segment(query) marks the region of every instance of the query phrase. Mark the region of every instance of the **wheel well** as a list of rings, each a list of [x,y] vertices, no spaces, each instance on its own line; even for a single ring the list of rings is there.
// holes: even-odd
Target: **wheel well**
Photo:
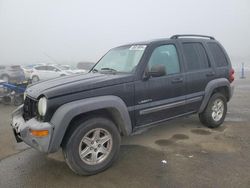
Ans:
[[[103,109],[100,109],[84,113],[78,115],[73,118],[70,122],[65,132],[61,145],[66,141],[68,136],[71,131],[75,129],[75,125],[76,126],[78,125],[74,123],[76,122],[79,121],[85,121],[88,119],[98,117],[102,117],[107,118],[114,122],[114,123],[117,127],[121,135],[125,135],[124,134],[122,130],[122,126],[124,126],[123,121],[121,116],[117,110],[113,108],[107,108]]]
[[[228,102],[230,98],[229,94],[230,96],[228,87],[224,86],[223,87],[219,87],[214,89],[212,95],[215,93],[220,93],[223,94],[226,98]]]

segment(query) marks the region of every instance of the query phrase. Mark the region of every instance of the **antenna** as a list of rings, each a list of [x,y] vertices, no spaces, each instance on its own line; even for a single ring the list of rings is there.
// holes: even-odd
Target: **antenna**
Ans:
[[[58,64],[58,62],[53,58],[45,52],[42,53],[48,58],[54,62]]]

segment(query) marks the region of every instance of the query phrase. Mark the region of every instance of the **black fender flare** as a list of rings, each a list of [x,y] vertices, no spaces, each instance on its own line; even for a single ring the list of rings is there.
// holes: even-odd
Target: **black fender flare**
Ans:
[[[220,79],[215,79],[209,82],[206,87],[205,90],[204,98],[203,99],[202,103],[198,112],[199,113],[203,112],[206,107],[213,92],[216,88],[224,87],[228,87],[227,88],[229,92],[229,99],[230,99],[233,93],[233,89],[232,86],[231,86],[229,81],[225,78],[218,78]]]
[[[54,152],[58,150],[62,142],[63,138],[70,123],[73,118],[81,114],[89,112],[96,110],[107,109],[111,109],[116,112],[114,114],[120,118],[119,124],[119,128],[120,128],[123,135],[130,135],[132,131],[132,126],[129,114],[127,108],[126,104],[124,103],[122,99],[116,96],[108,95],[110,96],[102,96],[98,97],[88,98],[67,103],[59,107],[54,114],[50,122],[54,127],[52,139],[50,142],[49,153]]]

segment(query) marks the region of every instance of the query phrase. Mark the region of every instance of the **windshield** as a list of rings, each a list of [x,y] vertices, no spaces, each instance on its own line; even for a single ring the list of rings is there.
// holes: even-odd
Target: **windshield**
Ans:
[[[110,71],[113,72],[130,73],[135,70],[135,68],[139,62],[145,50],[146,46],[147,45],[130,45],[128,46],[124,46],[112,49],[103,57],[93,69],[93,73],[94,72]]]

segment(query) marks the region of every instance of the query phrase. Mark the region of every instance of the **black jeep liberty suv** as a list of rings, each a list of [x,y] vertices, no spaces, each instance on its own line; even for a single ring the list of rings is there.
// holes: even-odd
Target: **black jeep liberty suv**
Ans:
[[[223,123],[227,110],[227,103],[231,98],[233,91],[232,83],[234,79],[234,73],[229,58],[221,44],[212,37],[200,35],[175,35],[170,38],[129,44],[114,48],[101,58],[88,74],[67,76],[36,83],[27,88],[24,104],[13,112],[11,125],[18,142],[23,141],[37,150],[48,153],[56,152],[61,146],[68,166],[76,173],[82,175],[89,175],[98,173],[108,168],[114,162],[118,155],[122,136],[127,136],[140,129],[152,126],[164,121],[178,117],[198,113],[201,123],[211,128],[216,128]]]

